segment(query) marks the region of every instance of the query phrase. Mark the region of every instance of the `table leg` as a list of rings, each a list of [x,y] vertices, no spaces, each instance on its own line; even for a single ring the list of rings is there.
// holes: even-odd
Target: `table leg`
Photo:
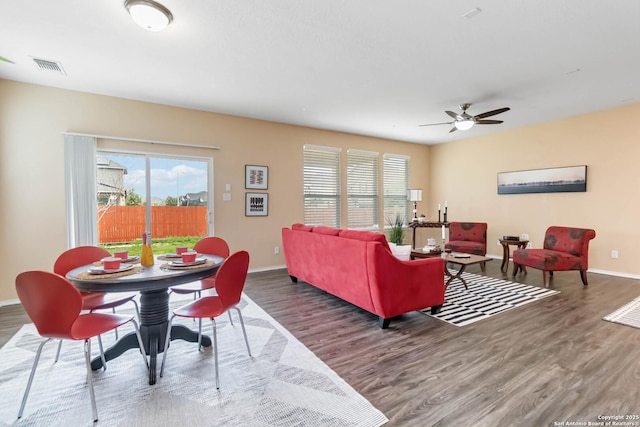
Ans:
[[[508,271],[508,265],[510,256],[510,252],[509,245],[504,243],[502,244],[503,248],[503,257],[501,267],[501,271],[506,272]]]
[[[166,289],[156,291],[141,292],[140,299],[140,331],[146,354],[149,355],[149,384],[153,385],[156,381],[157,354],[164,352],[164,345],[167,331],[169,315],[169,294]],[[120,338],[112,347],[105,351],[105,360],[112,360],[130,349],[138,349],[138,342],[135,332],[131,332]],[[171,340],[180,339],[192,342],[198,342],[198,333],[182,325],[172,325],[171,332]],[[102,369],[102,360],[98,355],[91,363],[92,370]],[[204,347],[212,346],[210,337],[203,335],[200,344]]]
[[[449,278],[446,283],[445,286],[445,292],[451,282],[455,279],[459,279],[463,284],[465,287],[465,289],[469,289],[466,282],[461,276],[464,271],[466,267],[464,264],[460,265],[460,268],[458,272],[454,275],[451,274],[445,263],[445,274],[450,277]]]

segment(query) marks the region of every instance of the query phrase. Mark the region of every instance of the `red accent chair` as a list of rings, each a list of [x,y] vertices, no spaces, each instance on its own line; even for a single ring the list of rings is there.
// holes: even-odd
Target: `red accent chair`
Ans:
[[[449,240],[445,245],[445,249],[457,252],[483,256],[486,256],[487,240],[487,223],[465,222],[451,222],[449,228]],[[485,263],[481,263],[481,269],[485,272]]]
[[[518,249],[513,252],[514,276],[520,271],[526,274],[525,266],[538,269],[543,271],[543,285],[548,288],[549,276],[553,276],[553,271],[579,270],[584,287],[588,285],[587,277],[589,241],[597,236],[595,230],[560,226],[551,226],[546,230],[543,249]]]
[[[56,259],[53,269],[55,273],[64,277],[70,271],[76,268],[101,260],[102,258],[111,256],[110,252],[100,247],[94,246],[79,246],[65,251]],[[83,304],[81,309],[92,312],[96,310],[109,309],[115,314],[115,308],[128,302],[132,302],[135,307],[138,320],[139,318],[139,310],[138,305],[134,298],[138,294],[134,292],[124,293],[114,293],[110,294],[98,292],[80,292]],[[62,339],[59,344],[55,359],[57,362],[62,344]],[[116,340],[118,337],[117,328],[115,331]]]
[[[236,310],[241,324],[248,353],[251,358],[251,352],[241,312],[237,305],[240,301],[248,270],[249,262],[249,254],[245,251],[239,251],[229,256],[218,269],[216,276],[216,286],[217,296],[206,296],[198,299],[173,311],[173,315],[169,322],[168,330],[171,330],[171,323],[176,316],[180,317],[198,319],[207,318],[211,319],[213,328],[213,349],[215,364],[216,388],[220,389],[219,379],[217,335],[215,318],[232,309]],[[167,334],[160,374],[162,378],[165,363],[170,343],[170,334]]]
[[[88,383],[94,422],[98,421],[91,365],[91,346],[90,339],[97,336],[100,341],[100,335],[132,321],[134,325],[140,349],[144,349],[138,325],[132,316],[98,313],[81,314],[84,302],[81,294],[71,282],[57,274],[44,271],[29,271],[18,274],[15,284],[18,296],[27,314],[35,325],[39,333],[44,339],[38,347],[30,375],[17,418],[22,417],[28,396],[43,347],[50,339],[58,339],[83,340]],[[149,367],[147,360],[142,351],[142,358]]]

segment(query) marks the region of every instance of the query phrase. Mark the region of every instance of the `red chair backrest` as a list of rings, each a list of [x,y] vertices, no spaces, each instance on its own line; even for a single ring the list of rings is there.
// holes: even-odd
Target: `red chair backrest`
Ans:
[[[207,237],[198,241],[194,246],[194,251],[200,253],[219,256],[223,258],[229,257],[230,251],[229,247],[227,243],[224,239],[217,237]]]
[[[82,299],[79,291],[65,278],[57,274],[45,271],[28,271],[17,275],[15,283],[17,294],[27,314],[33,322],[41,336],[55,338],[71,338],[71,326],[79,316],[82,306]]]
[[[247,275],[249,263],[249,254],[245,251],[238,251],[229,256],[218,269],[216,275],[216,292],[226,307],[232,306],[240,302],[242,292]]]
[[[105,249],[95,246],[81,246],[67,250],[58,257],[54,264],[54,272],[64,277],[68,272],[78,267],[98,261],[105,257],[111,256],[110,252]]]

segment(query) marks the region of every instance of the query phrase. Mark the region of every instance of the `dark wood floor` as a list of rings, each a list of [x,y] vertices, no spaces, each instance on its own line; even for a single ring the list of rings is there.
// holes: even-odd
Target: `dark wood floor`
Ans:
[[[598,415],[640,415],[640,330],[604,321],[603,317],[640,295],[640,283],[636,280],[589,273],[589,288],[583,288],[578,272],[557,272],[550,286],[562,293],[461,328],[453,326],[416,312],[392,321],[389,330],[380,330],[375,316],[304,283],[292,284],[285,270],[249,274],[245,293],[277,320],[353,387],[389,418],[388,426],[454,426],[459,427],[494,426],[552,426],[569,421],[589,423],[599,421]],[[0,346],[28,319],[19,306],[0,307]],[[543,274],[530,268],[529,275],[517,277],[517,281],[540,286]],[[487,276],[510,278],[499,270],[500,260],[487,263]],[[469,272],[480,273],[479,268],[471,267]]]

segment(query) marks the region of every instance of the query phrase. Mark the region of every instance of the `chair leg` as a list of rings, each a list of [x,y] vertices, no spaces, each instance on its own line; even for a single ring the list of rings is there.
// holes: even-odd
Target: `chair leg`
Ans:
[[[517,274],[520,268],[520,265],[514,262],[514,264],[512,276],[515,277]]]
[[[251,353],[249,344],[243,319],[241,312],[237,307],[233,307],[237,312],[240,320],[242,329],[243,331],[244,337],[248,352],[248,354],[251,358]]]
[[[588,286],[587,275],[587,270],[580,270],[580,274],[581,278],[582,281],[584,286]]]
[[[101,336],[99,335],[97,336],[100,352],[100,353],[103,365],[103,369],[105,372],[107,368],[106,363],[106,359],[104,353],[103,345],[102,343]]]
[[[198,342],[197,340],[198,346],[198,351],[201,351],[202,349],[201,345],[202,329],[202,318],[199,318],[198,320],[199,324],[198,333]],[[195,322],[195,317],[194,320]]]
[[[230,310],[226,311],[228,312],[229,320],[231,325],[234,326],[233,320],[232,317],[231,312]]]
[[[171,332],[170,334],[173,318],[174,320],[175,315],[174,315],[170,318],[168,326],[167,331],[164,348],[163,355],[160,372],[160,377],[162,377],[169,346],[170,338]]]
[[[63,339],[59,339],[59,341],[54,362],[55,363],[59,360],[59,356],[61,351],[61,347],[62,345]]]
[[[217,334],[215,318],[211,318],[212,322],[213,330],[213,338],[214,350],[213,348],[214,356],[215,371],[216,383],[216,389],[220,389],[219,374],[218,357],[217,338]]]
[[[136,334],[138,341],[138,342],[143,359],[147,368],[148,371],[149,368],[149,364],[145,354],[144,348],[144,344],[140,332],[138,324],[135,320],[131,320],[134,325]]]
[[[85,359],[87,370],[87,376],[88,380],[90,397],[92,406],[92,410],[93,418],[94,423],[98,421],[97,407],[96,405],[94,388],[93,387],[93,382],[91,364],[91,359],[90,361],[91,354],[91,350],[90,339],[84,340],[84,347]]]
[[[549,272],[545,270],[543,270],[543,282],[546,289],[549,285]]]
[[[114,330],[115,336],[115,340],[117,341],[119,337],[118,336],[118,330],[116,327]],[[115,314],[116,314],[116,312],[115,307],[112,307],[112,313]]]
[[[22,401],[17,418],[20,419],[22,416],[30,390],[35,373],[36,369],[43,347],[50,339],[49,338],[42,341],[37,350],[33,365],[23,397]]]

